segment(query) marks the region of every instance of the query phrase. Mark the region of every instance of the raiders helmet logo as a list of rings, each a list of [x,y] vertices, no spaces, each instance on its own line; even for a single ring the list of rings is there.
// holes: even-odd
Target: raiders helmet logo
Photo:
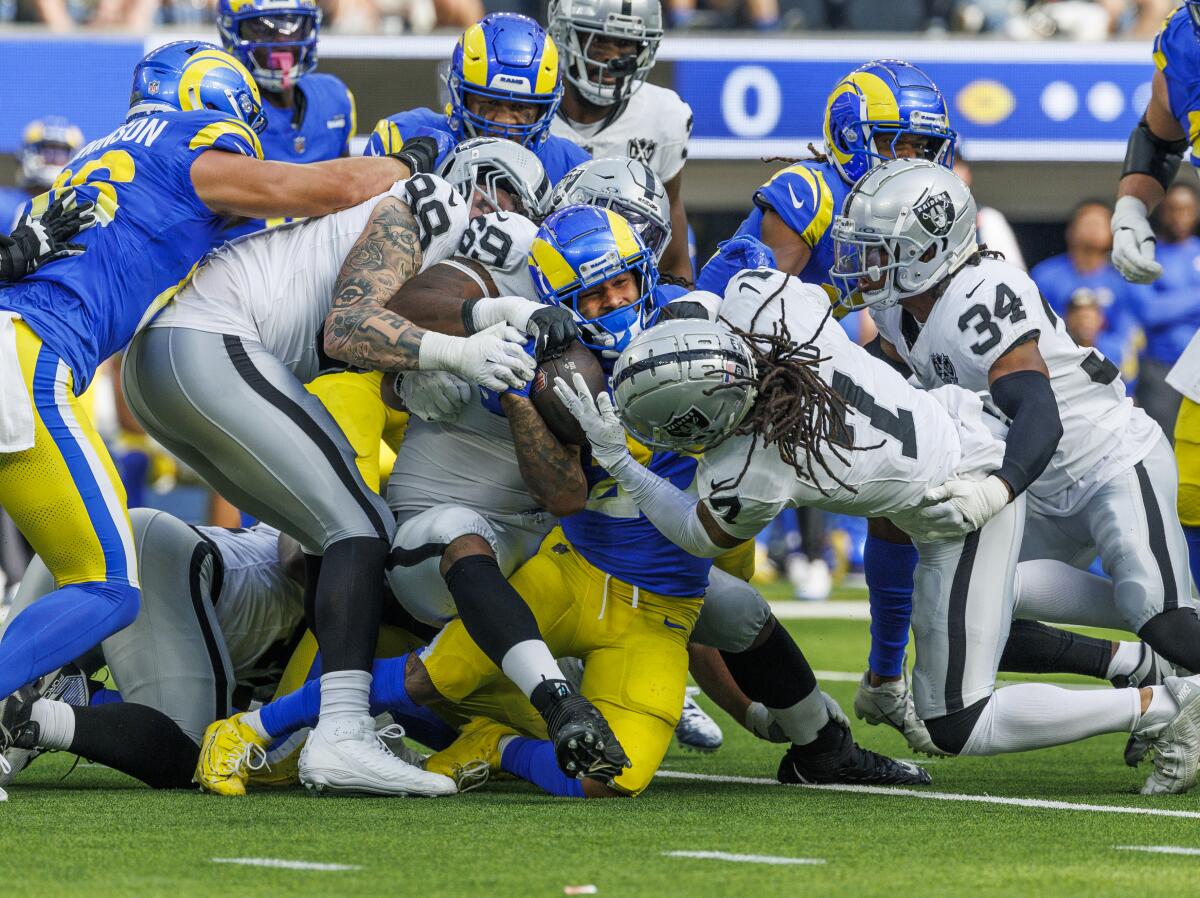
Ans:
[[[915,207],[914,211],[923,228],[934,237],[942,237],[948,234],[955,217],[955,210],[948,192],[944,191],[930,197]]]
[[[671,419],[662,429],[672,437],[681,438],[687,438],[701,430],[710,426],[711,422],[700,410],[693,406],[686,412]]]
[[[935,374],[945,385],[956,385],[959,383],[956,371],[951,360],[947,355],[939,353],[935,353],[931,355],[931,363]]]
[[[656,142],[647,138],[634,138],[629,141],[627,155],[632,159],[645,163],[649,163],[652,159],[655,153],[657,146]]]

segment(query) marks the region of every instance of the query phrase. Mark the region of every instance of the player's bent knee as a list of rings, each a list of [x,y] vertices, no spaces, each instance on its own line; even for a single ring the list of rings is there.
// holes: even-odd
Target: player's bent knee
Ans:
[[[931,739],[940,750],[955,755],[962,753],[970,738],[979,719],[992,697],[990,695],[967,707],[941,717],[923,720]]]
[[[410,653],[406,662],[404,686],[410,698],[419,705],[426,705],[443,699],[434,686],[423,661],[414,653]]]
[[[1177,501],[1177,508],[1180,521],[1184,526],[1193,527],[1200,526],[1200,482],[1194,482],[1184,479],[1184,471],[1181,463],[1181,478]],[[1200,467],[1200,459],[1197,466]]]
[[[456,537],[446,548],[443,553],[440,565],[440,571],[444,578],[448,571],[459,561],[465,558],[476,556],[483,556],[495,559],[496,555],[492,545],[483,536],[473,534]]]

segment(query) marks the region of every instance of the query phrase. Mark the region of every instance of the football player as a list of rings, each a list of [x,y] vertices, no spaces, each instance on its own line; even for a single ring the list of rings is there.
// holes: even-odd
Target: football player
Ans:
[[[563,93],[557,45],[539,24],[524,16],[510,13],[492,13],[466,30],[454,49],[447,78],[450,100],[444,113],[420,107],[378,121],[363,154],[382,155],[396,152],[413,136],[435,130],[450,132],[457,143],[470,137],[489,136],[512,140],[535,152],[552,184],[557,183],[571,168],[588,159],[588,154],[570,141],[550,134],[551,123]]]
[[[1200,139],[1197,114],[1200,109],[1195,87],[1200,81],[1200,1],[1186,0],[1171,15],[1155,39],[1153,57],[1156,68],[1150,98],[1142,118],[1131,133],[1111,224],[1113,235],[1112,262],[1125,278],[1136,283],[1151,283],[1162,274],[1162,267],[1155,259],[1155,236],[1147,217],[1165,195],[1179,169],[1185,152]],[[1200,450],[1200,408],[1189,394],[1200,379],[1200,352],[1184,352],[1172,371],[1173,384],[1187,385],[1175,427],[1176,454],[1181,484],[1179,514],[1191,552],[1193,572],[1200,571],[1200,494]],[[1200,157],[1193,151],[1192,165],[1200,164]]]
[[[94,206],[98,224],[76,238],[87,252],[52,262],[15,284],[0,289],[0,343],[4,344],[0,386],[7,408],[0,435],[0,502],[54,575],[59,587],[12,620],[0,651],[0,695],[4,696],[55,669],[132,622],[138,609],[136,559],[124,494],[110,457],[77,398],[87,387],[99,363],[120,349],[172,299],[202,256],[218,241],[227,216],[319,215],[362,202],[411,172],[408,163],[396,158],[336,160],[309,166],[263,162],[257,132],[263,124],[258,89],[239,61],[208,43],[180,42],[157,49],[136,66],[128,120],[112,133],[85,146],[47,192],[31,203],[35,218],[69,189]]]
[[[694,277],[688,246],[687,220],[682,197],[682,176],[693,119],[691,108],[673,90],[647,83],[663,33],[661,0],[583,2],[579,0],[553,0],[548,11],[548,30],[558,45],[563,63],[564,93],[550,132],[579,144],[595,158],[628,157],[650,167],[666,187],[674,236],[659,262],[660,272],[689,285]]]
[[[64,118],[55,115],[27,123],[22,134],[22,145],[17,157],[19,167],[16,188],[0,188],[0,236],[6,235],[14,228],[31,198],[49,189],[67,161],[79,150],[83,143],[83,134],[79,128]]]
[[[302,387],[322,370],[349,365],[379,371],[424,369],[455,373],[471,383],[498,389],[527,382],[534,366],[520,345],[554,310],[525,315],[520,330],[484,330],[467,339],[425,331],[383,306],[408,277],[455,252],[468,225],[468,198],[433,175],[419,175],[396,184],[388,194],[340,213],[262,232],[226,246],[209,258],[169,310],[132,344],[125,360],[124,385],[130,407],[151,433],[235,505],[298,539],[310,555],[311,615],[324,660],[322,719],[301,758],[301,779],[315,787],[434,792],[448,784],[397,762],[391,775],[379,764],[367,710],[371,662],[382,604],[383,583],[375,572],[382,568],[396,524],[391,513],[355,467],[355,452],[319,400]],[[532,153],[498,140],[488,141],[526,159],[517,184],[521,198],[546,193],[545,177]],[[536,654],[536,645],[522,648],[517,655]],[[526,674],[530,690],[541,678]],[[541,668],[558,672],[551,658]]]
[[[910,386],[899,373],[849,340],[831,321],[827,293],[781,272],[761,269],[741,273],[730,284],[721,306],[723,323],[680,320],[649,329],[619,358],[613,377],[615,401],[557,381],[555,390],[581,422],[595,458],[624,489],[630,500],[670,540],[697,556],[712,557],[761,530],[784,508],[810,504],[845,514],[887,517],[913,536],[919,552],[913,625],[918,640],[914,688],[917,707],[937,748],[950,753],[984,755],[1058,745],[1106,732],[1131,732],[1156,747],[1155,768],[1142,790],[1149,794],[1186,791],[1195,783],[1200,744],[1200,679],[1167,678],[1165,685],[1148,688],[1080,691],[1027,682],[994,691],[995,672],[1012,613],[1014,572],[1023,528],[1026,478],[1045,457],[1031,458],[1015,439],[1005,444],[991,433],[980,398],[956,385],[925,393]],[[625,426],[637,440],[703,453],[697,477],[699,500],[635,461],[627,446]],[[954,244],[958,252],[977,252],[973,233]],[[928,242],[903,249],[903,258],[919,258]],[[878,286],[875,273],[867,273],[861,290]],[[1002,503],[988,500],[997,485],[1005,490]],[[895,268],[878,258],[889,284]]]
[[[334,75],[313,72],[317,65],[317,47],[322,13],[315,0],[219,0],[216,22],[224,49],[239,60],[250,71],[264,98],[263,113],[267,123],[260,136],[264,159],[300,163],[328,160],[350,155],[350,142],[356,131],[355,99],[343,82]],[[257,219],[238,224],[226,234],[229,239],[282,221]]]

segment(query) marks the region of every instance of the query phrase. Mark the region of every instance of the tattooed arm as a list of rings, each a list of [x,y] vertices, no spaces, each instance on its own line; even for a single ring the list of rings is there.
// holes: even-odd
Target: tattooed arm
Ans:
[[[577,447],[562,445],[549,430],[530,399],[506,392],[499,399],[508,419],[515,443],[520,473],[532,496],[539,506],[556,517],[564,517],[582,510],[587,500],[587,486]]]
[[[376,206],[367,225],[343,263],[334,287],[333,303],[325,321],[324,350],[331,357],[357,367],[375,370],[417,369],[421,340],[425,331],[397,313],[388,310],[385,305],[401,286],[419,270],[422,258],[419,228],[415,217],[404,202],[389,195]]]

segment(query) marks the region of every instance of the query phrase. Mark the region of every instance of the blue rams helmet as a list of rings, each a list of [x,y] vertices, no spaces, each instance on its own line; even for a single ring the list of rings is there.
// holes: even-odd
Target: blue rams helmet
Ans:
[[[529,267],[535,289],[542,303],[564,306],[572,312],[584,335],[583,341],[589,348],[620,352],[643,328],[652,324],[657,315],[653,297],[658,275],[653,255],[632,226],[619,214],[609,209],[590,206],[569,206],[553,213],[544,221],[534,239],[529,258]],[[635,301],[593,317],[586,317],[579,308],[580,296],[589,290],[624,273],[632,273],[638,281],[638,296]]]
[[[35,120],[26,125],[22,135],[22,145],[18,155],[20,170],[17,178],[18,186],[38,190],[48,190],[64,166],[83,144],[83,135],[81,129],[66,119],[58,116],[50,116],[43,119]]]
[[[248,69],[261,89],[279,94],[317,66],[317,43],[322,14],[315,0],[218,0],[217,25],[224,48]]]
[[[223,112],[242,121],[260,134],[266,125],[259,90],[248,70],[235,58],[212,44],[195,41],[180,41],[167,44],[149,53],[135,68],[127,120],[143,115],[174,110],[184,111],[211,110]]]
[[[459,141],[469,137],[488,136],[509,139],[535,149],[545,140],[563,93],[557,47],[541,26],[529,17],[508,13],[496,13],[487,16],[466,30],[453,51],[447,78],[450,101],[447,110],[450,129]],[[488,100],[518,102],[535,108],[535,118],[529,124],[500,124],[468,110],[466,100],[471,95]]]
[[[950,128],[947,105],[940,91],[928,76],[915,66],[898,60],[878,60],[863,65],[838,82],[826,102],[824,124],[826,152],[844,180],[852,185],[873,168],[896,155],[897,142],[904,136],[924,137],[924,145],[919,157],[948,167],[952,166],[956,132]],[[879,137],[886,141],[886,150],[881,147]]]

